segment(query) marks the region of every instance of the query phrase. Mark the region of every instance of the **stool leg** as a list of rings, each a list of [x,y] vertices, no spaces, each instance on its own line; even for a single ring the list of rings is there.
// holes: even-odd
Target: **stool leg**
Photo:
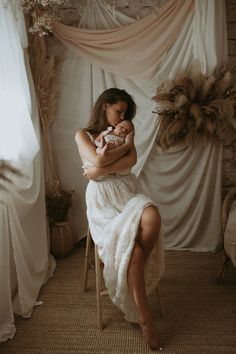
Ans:
[[[157,302],[159,310],[160,316],[163,317],[163,310],[161,301],[159,292],[159,288],[157,286],[156,288],[156,292]]]
[[[87,291],[87,282],[88,276],[89,258],[89,254],[91,246],[91,235],[89,229],[89,227],[87,231],[86,242],[85,260],[84,263],[84,271],[83,286],[83,290],[84,292]]]
[[[101,330],[103,328],[102,319],[102,315],[101,296],[101,270],[100,261],[97,248],[97,245],[94,245],[95,253],[95,263],[96,281],[96,290],[97,308],[97,312],[98,328]]]
[[[224,278],[227,268],[229,264],[230,259],[226,253],[227,252],[224,252],[224,256],[222,257],[224,257],[219,274],[217,278],[217,283],[222,283],[220,284],[224,283]]]

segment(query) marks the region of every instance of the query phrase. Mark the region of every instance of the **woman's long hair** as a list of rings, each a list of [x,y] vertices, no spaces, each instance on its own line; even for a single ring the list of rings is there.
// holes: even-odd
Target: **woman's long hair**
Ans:
[[[132,120],[136,113],[136,105],[132,97],[124,90],[116,88],[111,88],[106,90],[100,95],[95,103],[93,108],[91,114],[90,120],[86,130],[93,135],[99,134],[102,131],[107,128],[108,124],[106,116],[106,112],[104,110],[104,104],[108,103],[109,104],[115,104],[121,101],[127,103],[128,107],[124,117],[127,120]]]

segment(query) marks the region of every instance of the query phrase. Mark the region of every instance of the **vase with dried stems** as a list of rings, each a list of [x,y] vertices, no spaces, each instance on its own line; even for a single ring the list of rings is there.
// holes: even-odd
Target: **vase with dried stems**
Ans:
[[[49,226],[51,238],[51,251],[55,257],[63,257],[67,255],[72,251],[73,247],[73,240],[71,231],[69,223],[67,217],[69,210],[72,204],[72,196],[74,193],[74,191],[67,191],[60,189],[59,181],[55,180],[53,186],[53,188],[49,191],[46,192],[46,204],[47,214],[49,221]]]

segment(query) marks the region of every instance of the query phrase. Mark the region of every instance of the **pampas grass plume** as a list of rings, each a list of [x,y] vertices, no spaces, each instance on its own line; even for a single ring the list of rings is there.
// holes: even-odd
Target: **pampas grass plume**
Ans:
[[[228,71],[227,70],[224,74],[223,78],[217,82],[217,91],[219,95],[221,95],[227,91],[232,85],[232,76],[230,72]]]
[[[177,110],[174,103],[167,100],[163,101],[158,102],[158,105],[157,110],[159,114],[163,114],[161,113],[164,112],[168,114],[168,112],[171,113],[175,112]]]
[[[170,124],[169,132],[171,135],[175,135],[175,136],[179,134],[179,132],[181,132],[184,128],[184,124],[183,120],[179,119],[177,119]]]
[[[177,97],[175,101],[175,106],[179,109],[189,104],[190,103],[189,100],[186,95],[181,95],[177,96]]]
[[[206,120],[205,126],[206,125],[207,132],[211,135],[213,135],[214,132],[215,134],[216,128],[216,122],[211,120],[212,119],[208,118]]]
[[[201,97],[204,98],[209,94],[209,92],[212,88],[216,80],[214,76],[208,76],[204,78],[202,82],[201,93]]]
[[[201,126],[203,119],[201,110],[199,106],[195,103],[193,103],[190,108],[190,115],[194,118],[196,127],[197,129]]]

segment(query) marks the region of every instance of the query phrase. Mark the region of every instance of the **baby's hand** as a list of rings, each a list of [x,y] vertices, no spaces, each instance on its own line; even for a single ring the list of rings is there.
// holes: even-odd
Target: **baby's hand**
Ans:
[[[126,135],[125,139],[125,143],[132,144],[134,140],[134,136],[135,132],[134,130],[132,131]]]

